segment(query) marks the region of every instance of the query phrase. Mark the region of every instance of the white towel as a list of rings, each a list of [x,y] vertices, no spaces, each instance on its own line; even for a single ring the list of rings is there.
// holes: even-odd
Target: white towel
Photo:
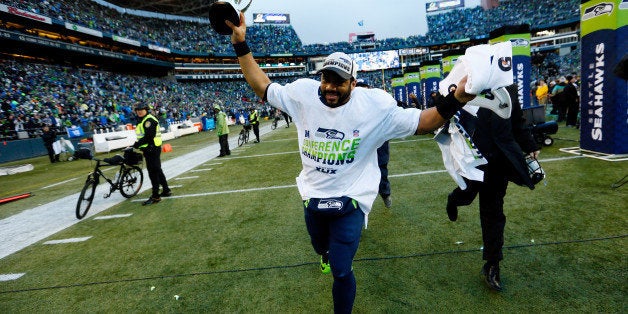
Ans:
[[[434,138],[437,142],[441,151],[444,165],[449,174],[461,189],[465,190],[467,187],[463,177],[475,181],[483,181],[483,171],[476,167],[487,163],[487,161],[475,146],[470,137],[459,123],[454,123],[455,118],[452,118],[448,128],[441,128]]]
[[[501,43],[491,45],[487,44],[474,46],[466,49],[465,55],[459,57],[456,63],[447,77],[442,80],[439,85],[439,92],[443,95],[447,95],[449,86],[457,84],[467,74],[467,82],[465,86],[465,92],[472,94],[478,94],[485,90],[493,90],[513,84],[512,57],[512,44],[509,40]]]

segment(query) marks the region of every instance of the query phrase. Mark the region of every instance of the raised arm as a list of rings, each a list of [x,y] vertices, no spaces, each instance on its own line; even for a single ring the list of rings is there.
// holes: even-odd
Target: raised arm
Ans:
[[[471,101],[476,95],[466,93],[464,89],[467,79],[466,75],[457,85],[462,88],[457,88],[455,92],[450,94],[445,97],[439,97],[436,101],[436,106],[422,111],[421,114],[419,123],[416,134],[424,134],[432,131],[440,127],[448,120],[469,101]]]
[[[272,82],[269,78],[258,65],[248,47],[245,40],[246,30],[246,23],[244,14],[241,11],[240,16],[240,25],[236,26],[228,20],[224,22],[232,29],[231,42],[234,46],[242,71],[247,82],[253,89],[257,96],[264,100],[266,88]]]

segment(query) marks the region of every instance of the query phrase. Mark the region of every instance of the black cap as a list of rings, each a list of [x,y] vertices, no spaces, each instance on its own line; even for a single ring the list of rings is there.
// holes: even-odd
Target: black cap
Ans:
[[[149,109],[149,105],[141,102],[139,102],[135,105],[134,109],[137,110],[144,109],[148,110]]]
[[[240,19],[238,11],[228,2],[218,1],[211,4],[209,8],[209,14],[208,12],[211,27],[218,33],[222,35],[231,35],[232,31],[230,27],[225,24],[225,20],[229,20],[236,26],[240,25]]]

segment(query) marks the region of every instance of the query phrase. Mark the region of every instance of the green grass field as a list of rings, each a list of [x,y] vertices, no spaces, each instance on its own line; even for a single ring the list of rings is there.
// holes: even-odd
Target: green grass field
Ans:
[[[198,312],[227,313],[332,313],[331,276],[321,274],[303,222],[303,213],[294,179],[301,170],[295,128],[279,128],[262,138],[262,143],[232,150],[240,155],[211,161],[222,163],[194,180],[170,180],[175,196],[146,208],[136,201],[148,198],[148,191],[45,239],[52,240],[92,236],[86,242],[46,245],[41,241],[0,260],[0,274],[25,273],[18,280],[0,281],[0,313],[140,312],[145,313]],[[558,148],[578,146],[578,130],[561,127],[553,146],[544,147],[539,160],[548,174],[546,186],[541,184],[533,191],[511,184],[505,202],[507,220],[502,278],[506,290],[498,294],[487,289],[480,276],[482,246],[477,202],[460,209],[459,221],[450,223],[445,212],[446,195],[456,186],[444,169],[438,147],[427,135],[391,141],[390,177],[393,193],[393,207],[387,210],[378,196],[353,265],[358,285],[354,313],[487,312],[540,313],[552,312],[627,313],[627,186],[610,187],[628,173],[628,163],[584,158],[561,152]],[[92,164],[83,160],[50,165],[45,156],[10,164],[33,163],[34,171],[0,178],[2,197],[31,191],[35,196],[0,206],[0,218],[6,218],[21,211],[79,191]],[[175,151],[161,156],[165,161],[217,141],[214,133],[201,133],[170,141]],[[125,218],[98,220],[94,217],[117,214],[133,214]]]

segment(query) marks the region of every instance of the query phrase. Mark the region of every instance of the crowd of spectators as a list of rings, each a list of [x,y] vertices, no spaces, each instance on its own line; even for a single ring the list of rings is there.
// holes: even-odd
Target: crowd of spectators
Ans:
[[[65,127],[80,126],[84,131],[89,132],[101,129],[111,129],[124,124],[137,122],[132,108],[138,102],[149,103],[160,118],[172,122],[205,115],[212,115],[211,107],[215,104],[223,105],[233,116],[250,106],[258,104],[259,100],[243,81],[179,82],[169,79],[126,75],[83,68],[74,68],[49,64],[22,62],[0,58],[0,136],[4,139],[16,139],[19,131],[25,131],[30,138],[39,135],[41,127],[46,124],[58,128],[58,132],[65,133]]]
[[[270,107],[261,103],[243,80],[178,82],[170,78],[156,78],[118,74],[82,68],[0,59],[0,138],[15,139],[22,130],[31,137],[37,136],[45,123],[57,128],[63,134],[65,126],[79,126],[87,132],[136,122],[132,108],[136,102],[148,102],[162,120],[175,121],[213,114],[212,104],[220,104],[234,118],[251,105],[257,105],[262,117],[270,114]],[[150,18],[121,13],[91,1],[69,0],[0,0],[4,4],[117,35],[187,52],[206,52],[229,53],[231,49],[228,37],[213,34],[204,22]],[[542,5],[524,0],[502,0],[498,8],[486,11],[480,8],[456,10],[437,15],[428,16],[429,32],[425,35],[379,40],[381,50],[414,47],[447,40],[485,34],[502,25],[526,23],[536,25],[578,19],[579,1],[573,0],[556,2],[544,1]],[[325,54],[335,51],[355,52],[349,42],[309,45],[303,46],[291,25],[253,25],[247,36],[253,51],[264,53],[305,53],[314,55]],[[559,57],[553,53],[546,54],[540,64],[534,64],[532,78],[550,78],[567,73],[579,72],[580,62],[579,48],[568,55]],[[390,81],[393,74],[399,74],[399,69],[365,72],[360,74],[370,85],[391,91]]]
[[[92,1],[68,0],[0,0],[2,3],[60,20],[81,25],[107,33],[169,48],[177,51],[224,54],[233,52],[228,36],[221,36],[211,31],[206,20],[195,21],[154,18],[149,18],[121,12]],[[454,39],[473,38],[479,35],[488,35],[490,31],[505,25],[527,23],[534,26],[545,25],[555,25],[579,19],[579,0],[552,1],[503,0],[498,7],[487,11],[479,7],[451,11],[427,17],[428,31],[425,35],[413,35],[406,38],[390,38],[377,41],[380,50],[386,50],[422,46],[441,43]],[[311,55],[326,54],[336,51],[355,52],[361,51],[347,42],[323,44],[302,45],[301,41],[291,25],[265,25],[253,24],[247,31],[247,40],[253,51],[262,54],[299,53]]]

